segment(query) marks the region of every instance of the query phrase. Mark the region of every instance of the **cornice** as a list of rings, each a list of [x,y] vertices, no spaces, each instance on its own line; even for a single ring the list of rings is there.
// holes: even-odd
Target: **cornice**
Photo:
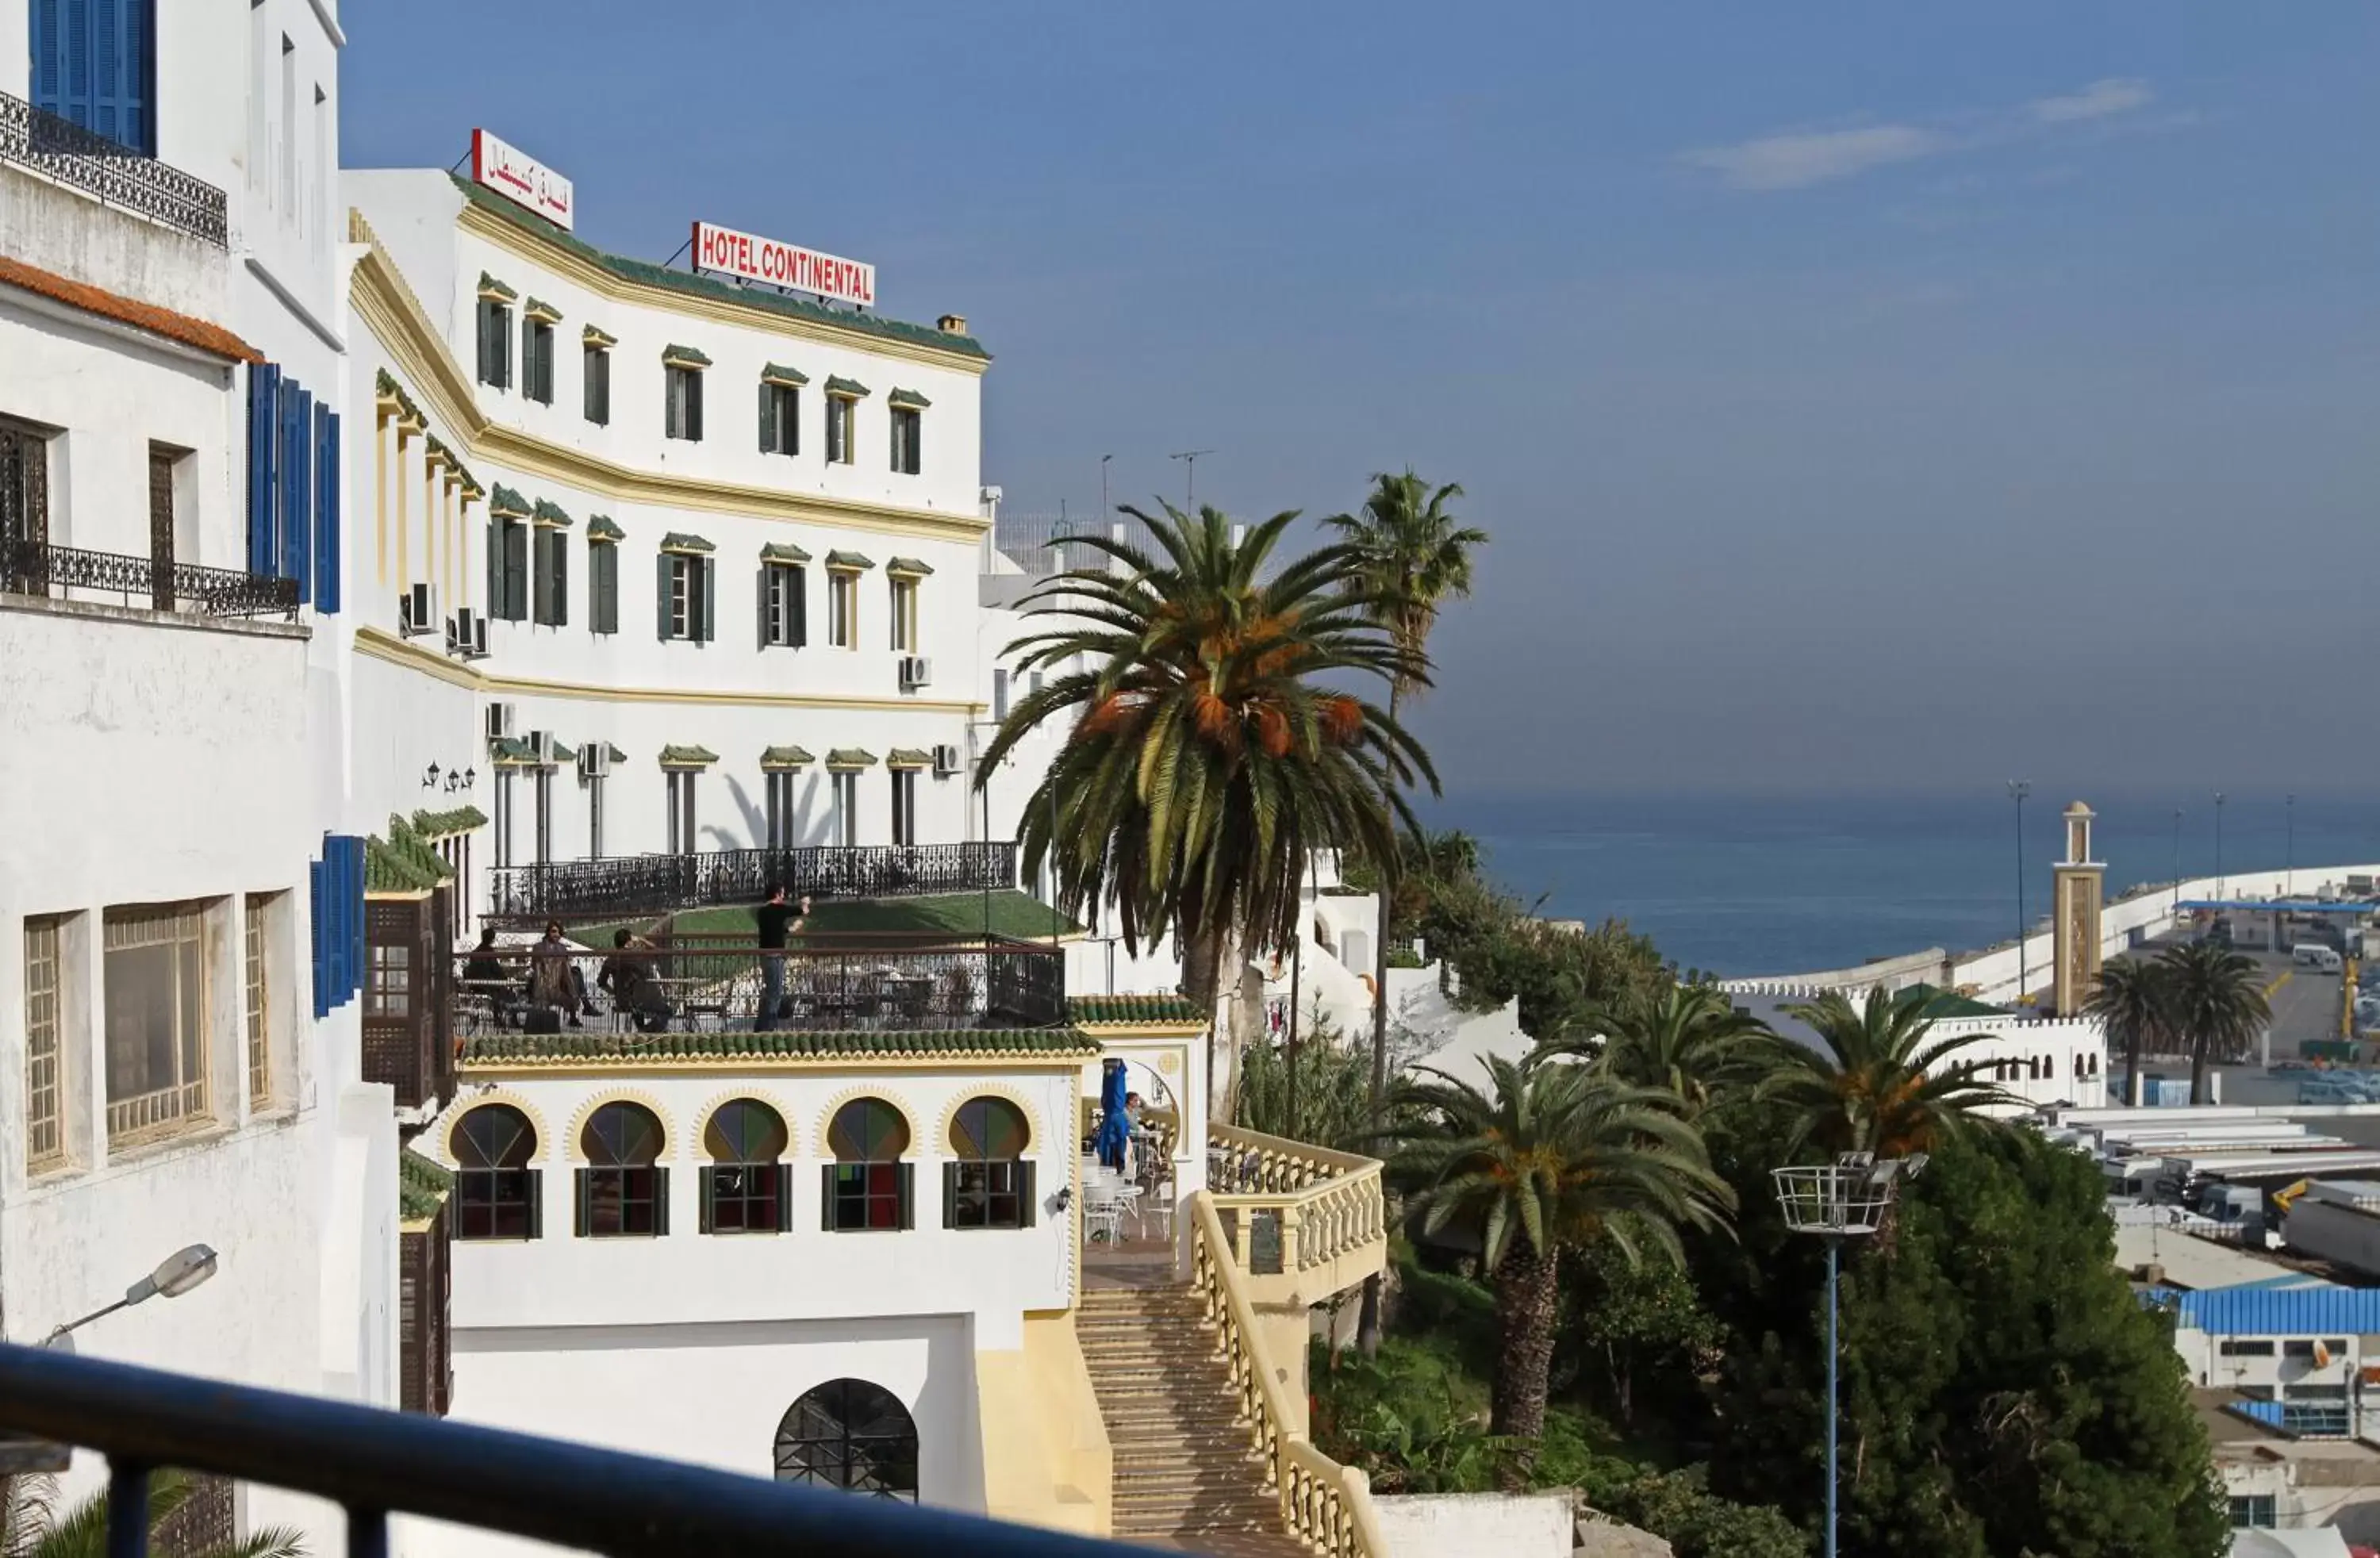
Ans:
[[[985,1052],[956,1055],[904,1056],[858,1054],[790,1057],[695,1057],[634,1053],[604,1058],[560,1057],[549,1060],[513,1058],[497,1061],[458,1061],[458,1073],[479,1079],[550,1080],[611,1078],[624,1073],[698,1073],[752,1076],[784,1073],[940,1072],[963,1077],[995,1071],[1078,1074],[1094,1055],[1054,1055],[1043,1053]]]

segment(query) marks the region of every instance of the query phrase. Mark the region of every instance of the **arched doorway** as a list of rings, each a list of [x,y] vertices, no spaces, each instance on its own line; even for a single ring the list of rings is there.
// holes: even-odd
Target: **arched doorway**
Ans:
[[[918,1440],[914,1419],[897,1397],[869,1382],[845,1378],[828,1382],[801,1395],[781,1420],[774,1440],[774,1479],[914,1503],[918,1498]]]

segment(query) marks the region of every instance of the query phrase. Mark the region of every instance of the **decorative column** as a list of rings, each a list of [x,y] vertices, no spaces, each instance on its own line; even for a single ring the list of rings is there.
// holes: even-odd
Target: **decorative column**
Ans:
[[[410,438],[425,433],[424,424],[418,416],[400,417],[396,423],[396,573],[400,591],[407,590],[413,581],[409,566],[409,485],[407,475],[406,448]]]
[[[2105,865],[2093,858],[2092,826],[2095,814],[2079,799],[2063,812],[2066,830],[2067,858],[2054,867],[2054,1004],[2058,1015],[2070,1016],[2078,1013],[2092,992],[2102,964],[2102,913]]]
[[[452,472],[453,462],[443,444],[433,436],[425,440],[423,505],[425,538],[423,581],[435,584],[439,576],[438,543],[441,522],[439,493],[442,478]]]

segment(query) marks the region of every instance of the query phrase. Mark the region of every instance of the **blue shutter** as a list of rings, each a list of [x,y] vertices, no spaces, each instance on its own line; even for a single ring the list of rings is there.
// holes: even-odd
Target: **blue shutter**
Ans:
[[[290,481],[295,461],[294,416],[298,386],[295,381],[285,377],[277,383],[274,420],[276,433],[273,502],[276,576],[294,579],[297,576],[297,552],[290,517],[293,506]]]
[[[277,432],[275,412],[278,369],[271,363],[257,363],[249,368],[248,493],[249,541],[248,564],[249,573],[269,577],[278,572],[273,524],[273,484]]]
[[[361,990],[366,961],[365,864],[366,842],[363,837],[351,835],[346,840],[349,859],[351,888],[349,899],[350,919],[347,929],[349,960],[346,990],[351,997]]]
[[[313,1002],[314,1016],[319,1019],[326,1016],[330,1008],[328,999],[329,985],[325,959],[326,861],[311,861],[310,865],[310,927],[312,961]]]
[[[346,1003],[352,992],[349,955],[349,926],[352,919],[351,897],[355,887],[344,835],[325,835],[324,855],[330,899],[325,935],[325,962],[329,983],[325,1005],[334,1009]]]
[[[296,390],[291,409],[291,468],[287,482],[289,501],[289,530],[286,544],[293,557],[292,576],[298,581],[298,600],[308,603],[312,599],[312,528],[313,520],[312,455],[315,432],[312,393],[300,386]]]
[[[31,20],[31,97],[36,107],[53,114],[64,115],[64,57],[67,31],[72,14],[81,8],[74,0],[33,0]]]
[[[31,85],[35,105],[144,154],[154,155],[156,145],[152,103],[154,69],[154,0],[33,0],[31,18]]]
[[[341,519],[341,415],[317,406],[317,557],[316,606],[320,612],[336,614],[343,605],[343,540]]]

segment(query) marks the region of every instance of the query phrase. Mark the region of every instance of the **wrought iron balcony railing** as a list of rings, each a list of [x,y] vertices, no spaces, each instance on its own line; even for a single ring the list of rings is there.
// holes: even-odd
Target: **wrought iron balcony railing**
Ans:
[[[926,1558],[962,1552],[976,1558],[1115,1558],[1140,1550],[864,1495],[778,1483],[702,1467],[332,1401],[236,1385],[19,1345],[0,1345],[0,1430],[98,1451],[108,1459],[109,1558],[144,1558],[149,1550],[148,1484],[152,1470],[174,1467],[287,1489],[340,1504],[345,1514],[347,1558],[387,1558],[390,1515],[420,1516],[618,1558],[677,1558],[686,1553],[735,1553],[752,1558]]]
[[[1016,884],[1015,847],[1012,842],[975,842],[920,846],[834,846],[608,858],[492,869],[489,912],[498,917],[577,919],[656,915],[688,908],[759,904],[773,884],[783,884],[790,897],[887,897],[977,891]]]
[[[295,621],[298,604],[297,580],[176,562],[162,565],[147,556],[90,551],[30,542],[0,542],[0,590],[69,600],[83,592],[117,596],[124,604],[220,617],[281,616]]]
[[[808,937],[783,953],[759,948],[747,938],[681,935],[665,945],[644,944],[601,953],[541,953],[524,948],[459,955],[455,1031],[467,1040],[524,1029],[544,1010],[598,1031],[623,1034],[838,1031],[921,1032],[1050,1028],[1066,1021],[1063,955],[1049,945],[991,937]]]
[[[6,93],[0,93],[0,158],[220,248],[227,247],[226,198],[223,190],[181,170]]]

